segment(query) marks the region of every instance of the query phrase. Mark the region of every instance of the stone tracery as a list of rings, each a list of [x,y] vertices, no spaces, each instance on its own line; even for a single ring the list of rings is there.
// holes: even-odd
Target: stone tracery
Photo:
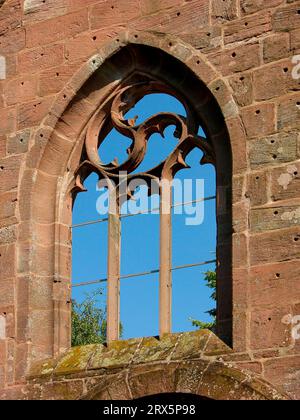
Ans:
[[[120,184],[124,173],[129,174],[128,182],[134,179],[142,179],[146,181],[166,179],[172,180],[178,171],[188,167],[184,159],[195,148],[199,148],[204,154],[200,164],[215,163],[215,154],[212,146],[207,139],[198,135],[199,123],[194,112],[184,99],[176,92],[163,83],[144,76],[144,80],[129,82],[126,86],[122,86],[112,95],[104,106],[94,116],[88,125],[85,135],[85,148],[82,161],[76,173],[76,190],[84,191],[83,181],[91,172],[95,172],[99,175],[99,179],[106,178],[113,180],[116,185]],[[153,93],[164,93],[176,97],[184,106],[188,117],[185,117],[171,113],[164,113],[156,114],[140,124],[136,125],[137,118],[127,120],[125,114],[131,109],[145,96]],[[148,140],[152,135],[157,133],[164,137],[164,130],[170,126],[175,126],[174,136],[178,139],[178,144],[171,154],[161,163],[145,172],[133,173],[142,162],[146,154]],[[119,133],[131,139],[132,143],[127,151],[128,159],[120,164],[117,159],[106,165],[102,163],[99,153],[99,148],[112,127],[116,129]],[[133,192],[128,191],[128,199]]]
[[[136,74],[130,79],[124,81],[95,114],[87,125],[84,135],[84,147],[81,162],[75,173],[73,193],[85,191],[84,180],[93,172],[97,173],[99,180],[106,180],[110,195],[110,200],[108,242],[108,286],[107,309],[107,342],[119,340],[120,310],[120,271],[121,249],[121,230],[120,209],[123,203],[134,196],[133,181],[146,183],[149,196],[159,191],[160,199],[160,335],[171,332],[172,304],[172,223],[171,216],[172,188],[171,184],[177,172],[189,167],[186,162],[186,158],[193,149],[198,148],[204,153],[200,164],[210,163],[215,164],[215,156],[213,147],[209,140],[198,135],[200,125],[196,114],[184,98],[166,84],[144,75]],[[186,110],[186,117],[177,114],[163,112],[150,117],[140,124],[136,124],[138,117],[131,119],[126,119],[126,115],[144,96],[155,93],[162,93],[171,95],[180,101]],[[153,134],[160,134],[163,138],[166,127],[175,126],[174,136],[178,141],[177,145],[167,158],[157,165],[145,172],[139,172],[138,168],[145,158],[148,141]],[[128,158],[120,164],[116,158],[108,164],[102,163],[100,147],[107,135],[114,128],[119,133],[131,140],[131,145],[127,150]],[[153,190],[153,183],[157,187]]]

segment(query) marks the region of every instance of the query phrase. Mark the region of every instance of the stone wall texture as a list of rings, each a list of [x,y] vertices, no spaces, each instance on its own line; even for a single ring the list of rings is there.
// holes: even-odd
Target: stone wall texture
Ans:
[[[296,318],[300,316],[300,82],[300,0],[7,0],[0,2],[0,56],[5,58],[7,76],[0,81],[0,399],[90,399],[137,398],[162,392],[188,392],[217,399],[300,399],[300,341],[294,333]],[[82,147],[80,133],[105,96],[126,72],[147,66],[155,73],[171,72],[168,57],[172,57],[205,84],[222,111],[229,136],[232,153],[232,201],[233,229],[230,268],[226,281],[229,285],[228,299],[232,301],[232,344],[231,349],[208,332],[194,335],[166,337],[161,343],[147,339],[116,344],[111,348],[97,347],[69,350],[70,332],[70,263],[71,241],[70,232],[71,198],[67,193]],[[135,46],[147,53],[150,47],[161,53],[161,63],[154,62],[150,54],[138,55],[129,66],[128,62],[114,59],[121,50]],[[217,123],[211,133],[215,143],[223,139]],[[207,106],[205,94],[199,103],[200,112]],[[222,254],[223,244],[219,243],[218,257]],[[210,342],[216,343],[208,352]]]

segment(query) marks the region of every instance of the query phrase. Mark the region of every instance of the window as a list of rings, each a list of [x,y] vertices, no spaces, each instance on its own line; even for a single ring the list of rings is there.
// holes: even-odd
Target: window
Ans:
[[[201,273],[200,268],[215,270],[216,262],[216,181],[214,169],[216,158],[213,146],[192,106],[183,96],[166,84],[148,76],[139,74],[124,82],[105,104],[105,112],[101,108],[90,122],[86,130],[82,161],[76,173],[76,193],[93,189],[93,184],[98,178],[102,195],[98,202],[101,211],[106,207],[109,216],[99,220],[94,213],[95,223],[76,219],[73,228],[73,240],[77,241],[77,246],[73,253],[73,260],[77,261],[85,250],[89,252],[82,261],[89,265],[89,275],[99,275],[99,281],[79,281],[82,274],[76,268],[75,297],[80,286],[105,284],[107,299],[107,342],[118,340],[120,336],[120,311],[122,314],[122,302],[134,295],[137,299],[129,312],[135,321],[144,307],[148,313],[138,321],[146,322],[150,317],[153,324],[157,323],[157,335],[172,332],[172,312],[176,314],[173,318],[176,332],[176,321],[182,314],[188,320],[180,301],[187,307],[201,297],[195,294],[191,283],[200,283]],[[97,258],[97,248],[80,244],[80,239],[91,244],[93,235],[97,236],[101,258]],[[197,163],[201,160],[201,164],[211,164],[203,171]],[[85,229],[86,239],[78,233],[79,229]],[[142,101],[146,112],[140,114]],[[159,103],[156,113],[151,110]],[[109,241],[107,247],[105,241],[106,235]],[[93,197],[96,202],[94,192],[89,192]],[[151,330],[144,329],[149,336]],[[203,179],[210,181],[204,185]],[[205,196],[205,186],[209,194]],[[197,244],[196,236],[201,238]],[[168,106],[173,112],[167,112]],[[156,335],[155,329],[151,335]],[[92,219],[93,208],[90,213]]]
[[[209,65],[201,60],[201,55],[191,48],[191,56],[187,58],[180,42],[176,40],[165,46],[161,45],[161,35],[151,34],[152,47],[148,46],[150,34],[127,34],[121,39],[116,39],[88,61],[71,80],[72,90],[68,86],[58,95],[57,100],[36,134],[35,144],[28,153],[28,169],[23,171],[19,204],[20,218],[26,222],[24,234],[18,243],[18,256],[22,273],[33,273],[28,282],[20,281],[18,294],[19,316],[27,320],[28,334],[24,339],[30,339],[33,360],[45,359],[63,352],[70,347],[71,329],[71,257],[72,251],[71,232],[76,243],[81,227],[72,229],[72,208],[79,205],[83,184],[93,194],[94,185],[89,187],[99,175],[109,173],[108,179],[115,175],[118,164],[109,165],[99,162],[98,146],[104,146],[104,140],[113,128],[111,114],[112,106],[121,91],[131,86],[139,85],[122,110],[125,116],[134,104],[147,94],[139,89],[147,79],[157,83],[156,93],[174,96],[183,107],[187,103],[187,108],[192,112],[190,119],[176,117],[181,111],[171,109],[170,126],[185,120],[188,129],[202,137],[202,145],[213,150],[215,158],[217,240],[216,244],[217,276],[217,335],[229,345],[240,340],[240,308],[233,308],[233,293],[235,289],[237,272],[233,272],[240,243],[233,234],[232,213],[233,201],[240,200],[236,192],[242,190],[242,177],[240,173],[240,146],[236,152],[236,126],[241,121],[235,115],[235,107],[227,108],[220,97],[221,106],[226,113],[226,120],[214,96],[217,90],[213,87],[222,80],[210,81],[218,76]],[[105,253],[109,249],[105,237],[110,229],[106,221],[86,228],[91,229],[99,225],[100,232],[89,234],[97,242],[93,256],[88,252],[86,260],[82,256],[82,248],[73,254],[83,267],[89,267],[92,262],[98,264],[100,273],[96,271],[87,276],[84,270],[74,279],[74,283],[104,280],[101,285],[108,285]],[[34,292],[38,307],[31,305],[31,298],[23,308],[23,297]],[[197,147],[184,158],[188,164],[202,151]],[[174,284],[174,298],[173,309],[178,310],[175,274],[173,270]],[[176,237],[176,220],[173,224],[174,247],[183,243]],[[140,218],[136,216],[129,218],[121,218],[123,232],[127,232],[123,222]],[[232,149],[228,129],[233,134],[234,166]],[[126,269],[121,268],[121,276],[135,271]],[[137,163],[130,148],[130,163]],[[85,217],[78,221],[74,218],[74,224],[86,223]],[[158,249],[157,235],[150,238]],[[125,128],[127,132],[135,128],[125,122]],[[202,127],[206,135],[197,131],[195,124]],[[232,198],[233,182],[239,185]],[[159,215],[155,214],[157,225],[155,232],[159,230]],[[187,264],[179,259],[171,266]],[[92,214],[90,219],[99,219],[99,214]],[[81,288],[73,287],[74,293],[80,293]],[[186,171],[177,171],[176,178],[182,175]],[[146,270],[159,269],[152,264]],[[42,339],[40,326],[42,319],[43,324]],[[130,167],[130,176],[136,174]],[[121,295],[121,313],[124,300]],[[154,306],[153,311],[158,316],[158,310]],[[211,244],[206,249],[213,252]],[[92,287],[100,287],[97,281]],[[123,236],[122,247],[126,249]],[[126,284],[123,278],[120,285]],[[150,95],[155,93],[151,88]]]

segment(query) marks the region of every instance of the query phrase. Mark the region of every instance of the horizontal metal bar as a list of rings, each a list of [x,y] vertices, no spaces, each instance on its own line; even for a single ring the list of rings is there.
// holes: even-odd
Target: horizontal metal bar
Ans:
[[[211,201],[216,199],[216,196],[210,196],[212,197],[207,197],[203,199],[196,200],[188,202],[178,203],[171,206],[173,208],[179,207],[185,205],[195,204],[207,201]],[[71,228],[73,229],[101,223],[106,222],[108,222],[109,218],[106,218],[97,220],[93,221],[90,221],[78,224],[72,225]],[[141,212],[139,212],[134,214],[130,214],[120,215],[120,219],[136,216],[158,212],[161,209],[157,208],[155,209],[148,210]]]
[[[212,264],[218,262],[216,260],[212,260],[208,261],[185,265],[178,266],[171,269],[171,271],[174,271],[202,266]],[[145,272],[120,276],[120,280],[133,278],[137,277],[141,277],[145,276],[159,273],[161,271],[158,269],[154,269],[156,270],[152,270]],[[107,282],[109,280],[106,278],[88,282],[78,283],[73,284],[72,287],[78,287],[92,285],[103,283]]]
[[[72,225],[71,228],[72,229],[78,228],[91,225],[98,224],[105,222],[108,222],[109,219],[107,218],[103,219],[100,219],[96,221],[91,221],[78,224]]]

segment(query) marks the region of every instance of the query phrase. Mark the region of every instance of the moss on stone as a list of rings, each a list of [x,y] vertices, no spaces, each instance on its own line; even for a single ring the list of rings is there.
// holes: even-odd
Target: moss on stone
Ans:
[[[75,347],[70,350],[59,362],[55,370],[55,374],[57,375],[68,374],[83,371],[87,369],[88,363],[99,346],[100,347],[104,347],[100,345],[86,345],[88,346]]]
[[[37,362],[33,364],[30,370],[29,378],[40,377],[46,377],[51,376],[55,368],[57,361],[54,359],[48,359],[50,360],[45,360],[41,362]]]
[[[211,333],[204,351],[204,355],[207,356],[216,356],[229,354],[233,352],[231,348],[226,345],[223,341],[218,338],[215,334]]]
[[[194,359],[199,359],[202,355],[203,350],[204,350],[209,338],[212,333],[207,330],[199,330],[193,332],[181,334],[178,341],[176,346],[173,351],[171,359],[173,360]]]
[[[142,340],[140,339],[131,339],[133,340],[121,341],[117,341],[110,344],[107,347],[103,346],[100,349],[99,347],[91,360],[89,365],[89,369],[96,369],[105,368],[109,369],[121,367],[125,368],[128,364],[132,362],[134,356]]]
[[[166,334],[160,339],[152,337],[113,342],[109,346],[99,345],[93,345],[73,348],[57,359],[49,360],[34,365],[30,373],[34,390],[42,393],[42,398],[50,399],[58,397],[62,399],[68,399],[104,397],[109,388],[109,398],[119,398],[124,396],[128,399],[132,395],[137,398],[153,393],[177,392],[188,392],[214,399],[247,400],[280,400],[285,398],[268,384],[251,373],[237,368],[232,364],[216,361],[216,355],[233,352],[211,332],[203,330],[189,333],[177,334]],[[131,394],[127,393],[129,385]]]
[[[131,364],[137,365],[160,361],[177,360],[199,359],[204,355],[213,355],[230,352],[230,349],[210,331],[202,330],[193,332],[178,334],[166,334],[160,339],[153,337],[118,341],[111,343],[107,346],[103,345],[91,345],[72,348],[61,357],[52,360],[48,360],[35,365],[30,372],[30,377],[40,377],[53,374],[57,376],[77,374],[90,370],[110,369],[125,368]]]

